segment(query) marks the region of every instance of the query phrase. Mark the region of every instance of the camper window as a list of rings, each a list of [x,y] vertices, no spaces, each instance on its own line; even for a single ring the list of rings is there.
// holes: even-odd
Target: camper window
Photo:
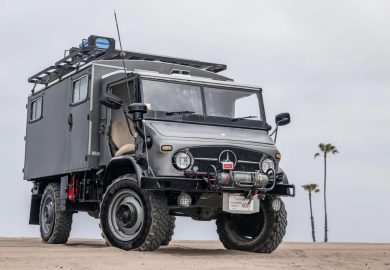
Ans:
[[[84,76],[78,79],[73,82],[72,105],[73,104],[78,103],[86,100],[86,99],[88,95],[88,76]]]
[[[32,101],[30,109],[30,120],[31,122],[34,121],[41,119],[42,115],[42,97],[40,97]]]

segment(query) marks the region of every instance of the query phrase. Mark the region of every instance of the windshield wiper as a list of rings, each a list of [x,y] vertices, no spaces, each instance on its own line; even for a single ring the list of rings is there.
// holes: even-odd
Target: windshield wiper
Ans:
[[[232,121],[236,121],[246,119],[250,119],[257,118],[257,116],[252,116],[254,115],[250,116],[246,116],[242,117],[232,118]]]
[[[167,112],[166,115],[173,115],[188,114],[193,114],[196,112],[192,111],[175,111],[171,112]]]

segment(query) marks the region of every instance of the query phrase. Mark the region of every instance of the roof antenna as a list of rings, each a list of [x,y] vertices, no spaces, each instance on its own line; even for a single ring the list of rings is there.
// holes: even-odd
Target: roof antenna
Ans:
[[[127,80],[127,75],[125,63],[124,58],[125,60],[126,54],[123,50],[121,40],[119,27],[117,17],[115,10],[114,9],[114,14],[116,25],[119,42],[120,48],[120,57],[122,58],[122,62],[123,66],[124,74],[126,82],[127,92],[128,92],[129,104],[131,101],[131,96],[130,91],[129,84]],[[129,122],[128,116],[124,107],[121,108],[123,108],[123,112],[126,120],[126,123],[131,135],[133,135],[135,138],[138,137],[138,134],[134,128]]]
[[[115,18],[117,31],[120,47],[120,56],[122,59],[123,67],[125,75],[125,79],[127,79],[127,75],[126,71],[125,62],[124,60],[127,54],[123,51],[121,41],[119,27],[117,17],[115,10],[114,9],[114,14]],[[143,131],[144,137],[143,139],[145,148],[147,165],[148,167],[148,171],[153,173],[153,172],[150,167],[149,162],[148,152],[147,143],[147,139],[145,133],[146,135],[145,125],[143,125]],[[132,129],[128,119],[127,115],[124,108],[123,110],[125,114],[126,122],[128,126],[130,132],[134,137],[138,137],[138,133],[134,130]],[[131,100],[130,91],[128,83],[126,80],[126,84],[128,92],[129,98],[129,103]]]
[[[115,10],[114,11],[114,15],[116,24],[118,39],[119,39],[120,51],[120,56],[122,59],[123,68],[125,77],[125,79],[127,79],[127,75],[126,71],[125,62],[124,60],[126,56],[126,53],[123,51],[122,46],[120,34],[118,22],[117,17]],[[130,91],[129,86],[127,81],[126,80],[127,92],[128,90],[129,102],[130,100]]]

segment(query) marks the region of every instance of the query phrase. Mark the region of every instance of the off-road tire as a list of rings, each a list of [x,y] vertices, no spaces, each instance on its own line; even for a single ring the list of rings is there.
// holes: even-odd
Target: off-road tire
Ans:
[[[169,216],[167,220],[166,225],[163,227],[165,228],[164,233],[164,237],[162,241],[161,246],[165,246],[169,245],[169,244],[172,239],[172,237],[174,233],[175,223],[176,217],[174,216]]]
[[[44,243],[55,244],[65,244],[69,237],[71,229],[73,213],[65,211],[61,211],[60,206],[60,183],[49,183],[46,187],[43,193],[41,201],[39,221],[40,225],[40,231],[42,240]],[[42,219],[41,215],[43,214],[43,204],[47,197],[51,197],[54,203],[54,223],[49,233],[45,234],[42,225]]]
[[[228,225],[229,221],[235,214],[224,213],[218,217],[216,222],[217,226],[217,231],[220,240],[226,249],[233,250],[238,250],[261,253],[272,253],[279,245],[281,243],[286,231],[287,223],[287,213],[283,201],[281,208],[278,212],[274,212],[269,205],[269,201],[261,201],[261,211],[266,214],[266,222],[260,234],[250,241],[237,236],[237,233],[232,231]],[[238,215],[243,219],[244,219],[246,215]],[[256,213],[255,215],[260,213]]]
[[[165,231],[165,227],[169,222],[169,211],[167,205],[167,199],[162,193],[148,192],[140,188],[135,176],[136,175],[128,174],[120,177],[113,181],[104,194],[100,207],[100,226],[102,230],[102,235],[109,245],[125,250],[152,251],[158,249],[166,235]],[[143,202],[145,215],[143,224],[140,233],[135,238],[130,241],[122,241],[113,234],[108,223],[108,209],[110,201],[116,193],[124,189],[129,189],[137,193],[141,198]]]
[[[99,219],[99,211],[91,211],[87,212],[88,215],[96,219]]]

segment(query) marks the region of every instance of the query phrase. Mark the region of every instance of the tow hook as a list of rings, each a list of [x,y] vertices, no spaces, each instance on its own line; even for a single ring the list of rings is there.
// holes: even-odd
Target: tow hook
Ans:
[[[258,188],[256,185],[252,190],[248,192],[247,199],[249,200],[248,203],[249,204],[250,204],[254,197],[258,195]]]

